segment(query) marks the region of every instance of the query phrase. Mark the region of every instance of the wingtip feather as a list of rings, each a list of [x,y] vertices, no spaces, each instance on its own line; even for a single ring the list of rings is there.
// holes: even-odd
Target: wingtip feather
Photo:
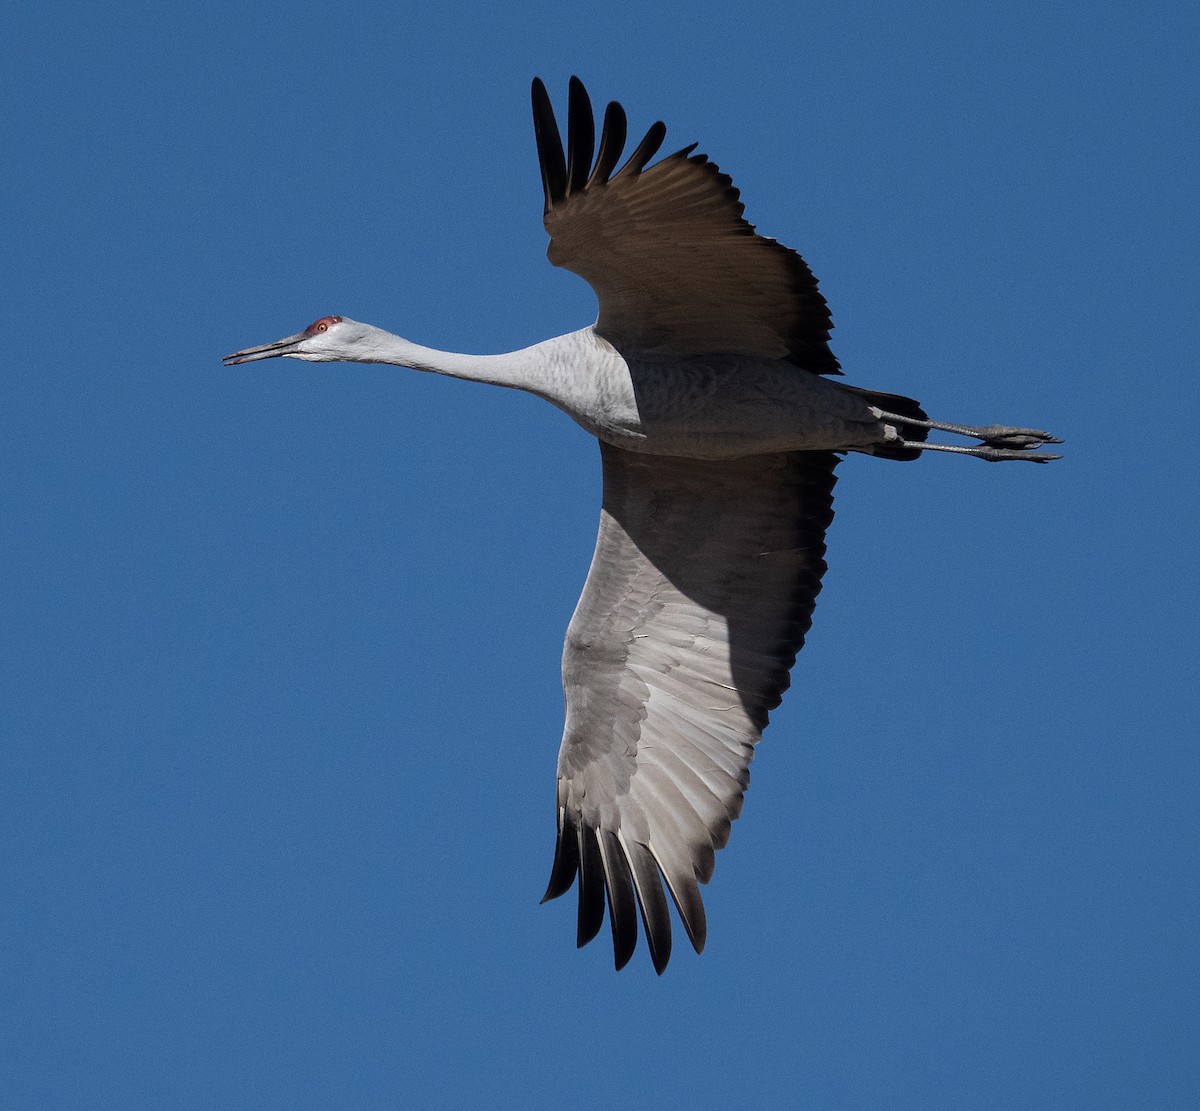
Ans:
[[[531,96],[535,135],[545,199],[545,211],[549,212],[555,203],[565,196],[567,184],[567,172],[565,156],[560,135],[550,99],[544,83],[535,76],[531,86]]]
[[[582,82],[577,76],[571,76],[569,83],[568,114],[568,154],[566,191],[568,195],[583,189],[588,179],[591,168],[595,140],[594,119],[590,99]]]
[[[653,856],[645,845],[635,841],[628,841],[619,831],[617,835],[628,861],[648,947],[657,976],[662,976],[669,962],[672,946],[672,932],[669,908],[662,884],[661,874]]]
[[[586,185],[601,185],[607,183],[623,151],[627,136],[627,119],[623,108],[617,101],[610,101],[606,108],[595,166]]]
[[[661,121],[656,121],[648,130],[636,149],[624,165],[614,176],[621,177],[626,175],[635,176],[641,172],[658,151],[665,139],[666,133],[666,125]]]
[[[628,964],[636,949],[638,932],[636,903],[630,866],[615,834],[610,830],[600,830],[598,840],[605,879],[614,951],[614,962],[617,972]]]
[[[648,850],[653,854],[693,948],[697,954],[702,953],[706,940],[706,913],[694,870],[687,861],[662,848],[651,845]]]
[[[568,819],[564,810],[560,808],[558,818],[558,828],[551,874],[547,889],[540,902],[543,904],[565,894],[572,886],[578,871],[578,844],[577,837],[573,824]]]
[[[579,893],[577,935],[577,947],[582,948],[597,936],[604,922],[606,885],[602,859],[594,830],[581,820],[577,826],[580,863],[579,868]]]

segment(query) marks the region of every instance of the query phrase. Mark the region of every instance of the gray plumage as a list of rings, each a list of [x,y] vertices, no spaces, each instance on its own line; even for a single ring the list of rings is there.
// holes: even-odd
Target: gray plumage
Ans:
[[[820,589],[838,453],[852,451],[903,461],[929,450],[960,452],[988,460],[1049,461],[1057,456],[1033,450],[1056,439],[1039,430],[932,422],[913,399],[830,382],[841,371],[829,348],[830,314],[811,271],[797,253],[754,233],[730,179],[691,146],[650,165],[666,134],[656,122],[618,170],[627,132],[625,112],[614,102],[607,107],[597,150],[592,110],[581,82],[571,78],[566,149],[543,84],[535,79],[532,94],[550,260],[590,281],[601,307],[596,325],[505,355],[475,356],[437,351],[342,316],[323,317],[301,333],[226,357],[227,365],[276,357],[387,363],[529,391],[559,407],[600,440],[605,489],[596,551],[563,647],[565,726],[558,764],[556,847],[546,899],[564,894],[578,881],[578,944],[600,932],[607,905],[618,969],[635,952],[639,912],[655,969],[663,972],[672,948],[668,892],[695,950],[703,949],[707,930],[701,891],[740,811],[755,745],[786,688]],[[934,429],[979,439],[974,447],[927,442]]]

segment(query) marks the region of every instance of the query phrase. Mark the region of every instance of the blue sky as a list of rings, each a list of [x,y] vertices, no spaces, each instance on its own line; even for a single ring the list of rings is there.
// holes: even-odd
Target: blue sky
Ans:
[[[585,12],[557,5],[41,4],[8,14],[0,55],[5,114],[3,444],[3,773],[0,777],[3,1104],[19,1108],[454,1107],[1175,1108],[1200,1100],[1197,959],[1196,543],[1197,21],[1193,4],[615,4]],[[661,980],[644,951],[618,976],[606,938],[577,953],[571,900],[538,907],[551,862],[561,639],[595,540],[598,452],[579,428],[537,399],[387,368],[274,361],[223,370],[219,356],[339,312],[456,351],[509,350],[590,322],[595,303],[583,282],[547,265],[527,86],[538,73],[561,100],[570,73],[628,108],[632,129],[665,119],[670,150],[696,140],[741,186],[752,221],[805,254],[832,306],[847,381],[912,394],[942,419],[1033,424],[1064,436],[1067,459],[1050,467],[992,466],[944,455],[905,465],[853,457],[842,466],[825,589],[789,695],[760,746],[745,812],[707,890],[710,942],[702,958],[681,947]]]

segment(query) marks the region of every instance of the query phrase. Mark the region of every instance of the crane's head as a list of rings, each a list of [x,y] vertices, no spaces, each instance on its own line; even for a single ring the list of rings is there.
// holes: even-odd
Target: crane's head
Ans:
[[[358,361],[363,359],[363,352],[356,346],[378,330],[340,316],[332,315],[320,318],[299,333],[271,343],[245,349],[224,357],[223,364],[227,366],[276,357],[286,357],[309,361]]]

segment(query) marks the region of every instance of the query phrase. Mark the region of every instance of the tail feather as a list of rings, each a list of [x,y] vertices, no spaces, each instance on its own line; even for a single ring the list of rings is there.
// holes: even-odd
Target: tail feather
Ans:
[[[861,396],[874,406],[885,411],[922,420],[929,420],[928,415],[917,401],[905,396],[850,386],[841,387]],[[902,461],[910,461],[919,457],[921,453],[918,449],[882,444],[875,447],[872,452],[875,456]],[[915,426],[907,426],[902,430],[904,438],[911,441],[924,442],[929,434],[927,429]]]

